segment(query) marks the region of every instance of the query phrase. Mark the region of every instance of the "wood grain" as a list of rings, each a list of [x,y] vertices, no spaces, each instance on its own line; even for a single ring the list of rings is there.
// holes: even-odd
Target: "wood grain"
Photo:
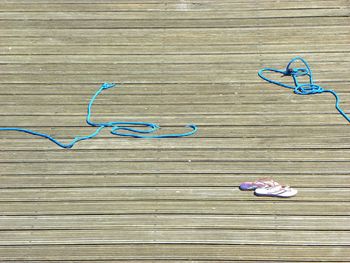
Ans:
[[[262,67],[283,68],[293,56],[300,55],[309,61],[317,84],[336,91],[341,97],[341,105],[347,113],[350,108],[349,77],[350,5],[348,0],[280,0],[225,0],[221,1],[201,0],[124,0],[120,1],[66,0],[0,0],[0,106],[1,126],[24,127],[49,134],[64,141],[93,131],[85,122],[86,107],[92,95],[103,82],[115,82],[120,85],[97,98],[92,117],[97,121],[141,121],[154,122],[162,126],[160,133],[183,132],[187,123],[200,125],[196,136],[181,139],[143,140],[114,137],[106,130],[96,139],[79,143],[73,150],[62,150],[49,141],[14,132],[0,132],[0,262],[280,262],[349,262],[350,227],[350,147],[348,122],[335,111],[333,97],[325,94],[310,96],[296,96],[293,91],[273,86],[258,79],[257,72]],[[251,192],[243,192],[238,189],[240,182],[257,180],[262,177],[272,177],[280,183],[298,188],[298,195],[291,199],[257,197]],[[292,83],[290,79],[284,78],[285,83]]]

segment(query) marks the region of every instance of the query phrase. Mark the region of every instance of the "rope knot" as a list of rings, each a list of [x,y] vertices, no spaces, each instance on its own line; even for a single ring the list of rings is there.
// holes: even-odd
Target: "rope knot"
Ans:
[[[309,75],[309,72],[307,68],[288,68],[285,75],[289,76],[293,76],[297,77],[302,76]]]
[[[324,92],[324,89],[318,85],[314,84],[303,84],[296,86],[294,89],[294,93],[300,95],[309,95],[313,94],[322,93]]]

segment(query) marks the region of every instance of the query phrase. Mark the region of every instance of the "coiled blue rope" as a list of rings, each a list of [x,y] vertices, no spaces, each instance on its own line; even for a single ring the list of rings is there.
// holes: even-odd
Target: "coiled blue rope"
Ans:
[[[314,83],[312,72],[309,65],[306,60],[300,57],[295,57],[287,65],[286,70],[280,70],[272,68],[264,68],[259,71],[258,74],[261,78],[270,83],[286,88],[293,89],[295,94],[302,95],[308,95],[324,93],[331,93],[335,98],[335,107],[342,116],[350,123],[350,118],[340,107],[340,99],[336,92],[332,90],[322,88],[322,87]],[[290,85],[270,79],[264,75],[264,72],[273,72],[283,74],[283,76],[291,76],[294,82],[294,86]],[[305,68],[291,68],[292,64],[297,61],[302,62],[305,66]],[[299,83],[298,78],[302,76],[308,76],[309,80],[309,83]]]
[[[26,133],[37,136],[45,138],[51,141],[59,146],[63,148],[72,148],[77,142],[94,138],[105,128],[110,127],[111,129],[110,133],[114,135],[130,137],[139,138],[167,138],[182,137],[189,136],[195,133],[198,129],[196,125],[190,124],[186,126],[192,129],[191,131],[184,133],[175,134],[153,135],[144,135],[153,133],[160,128],[157,124],[144,122],[108,122],[98,123],[91,121],[91,109],[95,100],[102,91],[115,87],[116,85],[112,83],[104,83],[91,99],[88,105],[86,119],[87,124],[93,127],[97,127],[97,129],[92,133],[86,136],[78,136],[74,138],[71,142],[66,144],[58,141],[58,140],[47,134],[41,133],[27,129],[14,127],[0,127],[0,131],[14,131]],[[119,131],[127,131],[133,133],[122,133]],[[141,128],[129,127],[131,126],[136,126]]]

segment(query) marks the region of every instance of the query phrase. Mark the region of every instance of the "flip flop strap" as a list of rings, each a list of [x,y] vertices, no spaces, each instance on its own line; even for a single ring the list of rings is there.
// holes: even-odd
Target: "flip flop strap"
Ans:
[[[277,192],[273,192],[274,195],[277,195],[285,193],[291,190],[290,189],[288,186],[281,186],[281,187]]]

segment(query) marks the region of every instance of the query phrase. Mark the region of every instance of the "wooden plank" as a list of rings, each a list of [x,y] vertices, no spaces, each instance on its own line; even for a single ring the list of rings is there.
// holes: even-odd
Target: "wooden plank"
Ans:
[[[227,94],[234,95],[239,95],[244,94],[254,98],[251,94],[264,94],[268,96],[272,94],[286,94],[290,95],[291,91],[274,86],[261,80],[259,82],[229,83],[186,83],[186,86],[182,83],[118,83],[119,88],[104,94],[102,96],[113,95],[117,96],[124,95],[213,95],[226,96]],[[90,83],[64,83],[60,82],[50,83],[0,83],[1,95],[12,95],[11,100],[16,99],[17,95],[58,95],[65,96],[65,100],[70,97],[69,95],[81,95],[74,97],[78,100],[73,104],[77,105],[82,104],[83,94],[87,101],[94,94],[103,83],[95,81]],[[345,96],[349,93],[348,88],[350,81],[320,81],[316,80],[318,84],[326,88],[333,89],[339,92],[341,97]],[[304,98],[301,96],[294,97],[298,99],[290,102],[296,103]],[[235,99],[225,106],[229,106],[235,105]],[[322,96],[312,96],[313,100]],[[329,102],[322,101],[322,105],[329,103]],[[278,106],[282,108],[287,105],[283,104]],[[262,107],[260,102],[256,107]],[[94,105],[98,106],[98,99]],[[313,105],[313,107],[320,107],[320,105]],[[342,99],[342,104],[347,102]],[[1,101],[4,106],[6,101]],[[256,76],[256,72],[250,76]],[[189,106],[184,103],[183,107]],[[33,105],[33,107],[37,106],[37,103]],[[216,105],[220,106],[219,101]],[[206,100],[206,106],[209,106]],[[254,107],[254,104],[248,106]],[[299,110],[304,109],[301,106]],[[16,106],[21,107],[18,103]],[[260,108],[256,113],[260,112]],[[169,102],[167,105],[171,105]]]
[[[210,64],[202,63],[199,61],[193,61],[194,63],[187,61],[170,64],[166,62],[165,55],[163,62],[157,64],[146,61],[138,63],[133,62],[132,60],[119,63],[109,63],[103,64],[95,59],[96,64],[92,64],[91,61],[86,61],[91,55],[86,55],[82,62],[78,61],[81,57],[77,57],[75,63],[68,63],[62,60],[68,58],[63,56],[60,57],[61,62],[49,63],[46,61],[24,62],[26,61],[10,61],[3,67],[2,76],[19,75],[26,75],[27,80],[29,75],[41,75],[41,79],[45,79],[47,75],[68,75],[83,75],[88,78],[86,75],[93,75],[97,77],[109,75],[119,78],[122,76],[129,76],[134,79],[138,75],[154,75],[158,77],[162,80],[161,74],[169,74],[168,78],[181,74],[184,78],[188,78],[188,75],[197,75],[192,82],[195,82],[198,77],[204,74],[208,74],[213,77],[212,83],[218,82],[214,75],[224,76],[231,73],[232,79],[239,80],[242,84],[242,78],[251,79],[245,85],[256,81],[256,76],[260,66],[249,63],[251,62],[239,63],[234,60],[218,62],[214,62]],[[343,61],[338,64],[335,62],[311,63],[318,66],[314,68],[315,80],[325,82],[338,81],[346,81],[346,73],[344,69],[337,69],[335,65],[346,67],[350,62]],[[287,62],[278,64],[274,61],[273,66],[277,68],[283,68]],[[209,59],[213,55],[198,54],[198,58]],[[290,79],[286,78],[283,80],[289,83]],[[180,55],[183,59],[188,55]],[[276,73],[275,75],[269,74],[272,76],[279,77]],[[38,54],[37,59],[42,59]],[[224,56],[225,52],[219,55]],[[340,52],[337,56],[341,56]],[[287,56],[285,61],[288,61]]]
[[[99,122],[124,121],[128,122],[131,121],[155,123],[163,127],[172,126],[176,126],[185,131],[191,130],[184,125],[194,123],[200,126],[232,126],[236,125],[241,126],[262,126],[266,127],[271,126],[290,125],[303,125],[307,126],[314,125],[346,125],[346,120],[335,112],[332,114],[314,114],[311,118],[302,114],[292,114],[278,115],[274,116],[267,114],[263,117],[258,115],[210,115],[206,116],[193,114],[188,116],[176,115],[154,116],[133,115],[127,116],[117,116],[107,115],[96,117],[94,121]],[[85,119],[83,116],[34,116],[31,118],[27,116],[2,116],[2,126],[9,127],[24,127],[28,126],[35,127],[53,127],[57,126],[76,127],[86,126]],[[347,145],[347,141],[342,142],[330,139],[325,142],[317,142],[327,148],[327,142],[334,141],[340,146],[340,144]],[[7,132],[4,131],[5,137],[1,137],[0,144],[3,148],[8,142],[6,138],[6,133],[11,133],[11,131]],[[276,141],[272,146],[274,149],[279,142],[281,143],[281,148],[284,148],[287,142]],[[171,128],[161,130],[160,134],[170,134]],[[224,142],[217,141],[219,147],[223,143],[235,143],[235,141],[227,140]],[[265,141],[259,144],[265,146],[270,142]],[[187,138],[186,145],[194,139]],[[237,143],[241,145],[248,140],[244,140]],[[99,145],[103,145],[103,141],[99,141]],[[316,145],[309,145],[314,149]],[[291,145],[295,145],[295,142],[291,142]],[[109,136],[114,139],[116,136]],[[310,144],[316,141],[311,140]],[[133,141],[143,141],[134,139]],[[17,142],[21,144],[21,139]],[[179,145],[184,145],[180,141]],[[107,147],[107,149],[112,149],[112,147]],[[127,144],[131,141],[126,140]],[[26,134],[24,138],[29,137]],[[131,144],[129,148],[135,145]],[[164,140],[168,142],[172,140]],[[123,142],[119,145],[123,146]],[[330,144],[330,148],[334,148]],[[117,144],[120,144],[118,139]],[[110,130],[106,128],[105,131]],[[247,145],[248,148],[252,146]],[[307,142],[304,140],[304,144]],[[302,148],[300,146],[295,147]]]
[[[348,231],[350,218],[346,216],[310,216],[306,217],[300,216],[271,216],[223,215],[131,215],[63,215],[61,216],[12,216],[0,217],[0,228],[2,231],[17,230],[80,230],[146,230],[164,230],[203,229],[240,230],[244,229],[257,230],[287,230],[304,231],[315,230]],[[332,226],[328,223],[332,221]]]
[[[282,230],[277,231],[265,230],[199,230],[190,229],[192,230],[102,230],[67,230],[63,231],[57,230],[23,231],[0,231],[0,245],[48,245],[52,244],[61,245],[65,244],[76,245],[118,244],[213,244],[224,245],[228,244],[233,245],[279,245],[328,246],[333,245],[335,241],[340,246],[348,246],[350,242],[348,233],[341,231],[329,231],[326,235],[324,231],[300,231],[297,236],[294,231]]]
[[[109,104],[111,105],[97,104],[94,108],[94,116],[99,117],[105,115],[111,116],[113,114],[116,118],[121,115],[158,116],[160,111],[164,115],[189,115],[189,111],[193,115],[203,115],[205,114],[218,116],[223,115],[254,115],[265,116],[270,114],[275,111],[277,115],[295,115],[308,114],[312,115],[325,114],[332,114],[336,113],[335,106],[329,101],[322,105],[312,103],[312,104],[299,103],[258,105],[252,104],[239,105],[235,104],[215,104],[205,105],[205,103],[196,105],[182,105],[180,109],[178,105],[127,105]],[[21,105],[12,105],[8,104],[0,105],[0,116],[51,116],[55,115],[60,117],[67,116],[77,116],[84,119],[87,106],[81,103],[77,104],[55,105],[31,105],[27,104]],[[83,133],[90,130],[75,128],[77,129],[67,128],[71,132],[66,132],[67,135],[74,133]],[[335,127],[323,127],[324,131],[334,130],[334,136],[338,136],[345,133],[337,132]],[[215,130],[223,130],[222,134],[227,132],[231,134],[235,132],[225,127],[219,127]],[[350,103],[343,103],[342,107],[346,109],[350,108]],[[347,127],[338,127],[344,132]],[[297,111],[295,110],[296,106],[303,106]],[[247,136],[240,133],[236,136]],[[204,132],[209,136],[207,128]],[[292,134],[287,132],[286,137]],[[61,127],[61,132],[65,132]],[[51,131],[50,132],[58,133],[59,132]],[[275,127],[277,130],[279,127]]]
[[[350,207],[350,203],[341,201],[335,202],[307,202],[309,201],[289,202],[288,200],[272,199],[262,199],[251,201],[196,201],[186,200],[128,201],[98,201],[52,202],[0,202],[0,215],[4,216],[17,215],[21,216],[28,215],[36,216],[41,215],[122,215],[153,214],[153,215],[164,214],[219,215],[275,215],[314,216],[349,216]],[[333,245],[338,244],[335,241]]]
[[[163,11],[209,11],[213,12],[218,11],[225,11],[229,9],[240,10],[253,10],[251,9],[257,10],[268,9],[272,10],[295,9],[319,9],[323,8],[332,9],[339,9],[340,7],[345,5],[345,1],[339,1],[299,2],[297,4],[294,2],[284,2],[283,5],[272,2],[262,2],[261,5],[256,6],[253,2],[241,2],[237,3],[233,2],[222,2],[218,3],[208,2],[186,2],[181,4],[168,1],[165,3],[129,3],[84,3],[84,6],[80,3],[61,4],[51,3],[44,5],[36,3],[0,3],[0,11],[5,12],[82,12],[80,11],[88,12],[131,11],[142,11],[146,12]]]
[[[293,140],[287,140],[283,137],[277,138],[231,138],[224,140],[220,138],[210,138],[206,139],[198,138],[188,138],[180,140],[167,139],[163,140],[155,139],[153,140],[120,138],[114,136],[107,140],[106,138],[95,138],[93,141],[78,143],[74,149],[87,150],[132,150],[136,149],[143,150],[164,150],[169,149],[178,150],[199,149],[197,150],[220,149],[262,149],[266,150],[271,149],[349,149],[349,141],[345,138],[341,141],[337,138],[328,137],[321,140],[318,138],[293,138]],[[30,151],[44,150],[48,151],[53,150],[58,150],[57,146],[43,139],[39,138],[33,139],[31,136],[31,139],[0,139],[1,150],[32,150]],[[334,165],[339,165],[345,169],[345,164],[340,162]],[[300,164],[306,167],[311,167],[311,164]],[[328,165],[321,162],[320,168]],[[203,171],[208,172],[203,165]],[[224,166],[224,163],[217,164]],[[61,150],[67,152],[70,150]],[[9,168],[12,166],[9,163]]]
[[[108,166],[102,162],[94,163],[92,171],[90,163],[68,163],[66,164],[48,161],[46,165],[42,165],[42,163],[31,163],[29,167],[27,163],[0,163],[0,170],[3,175],[24,174],[93,174],[97,172],[101,174],[115,174],[131,172],[136,173],[215,173],[219,171],[222,173],[250,173],[265,174],[270,173],[274,174],[279,173],[281,174],[286,173],[317,173],[330,174],[328,173],[341,174],[348,173],[349,169],[349,162],[319,162],[315,161],[303,162],[297,162],[283,161],[272,164],[268,162],[246,162],[242,161],[232,162],[168,162],[108,162]],[[88,148],[93,149],[94,144],[90,143],[89,145],[85,144]],[[33,144],[27,143],[28,147]],[[50,144],[51,147],[57,147]]]
[[[154,83],[159,84],[168,83],[173,84],[180,83],[184,85],[191,84],[199,84],[203,83],[206,84],[210,83],[214,84],[219,83],[241,83],[245,77],[255,81],[255,85],[259,85],[262,80],[257,77],[255,72],[250,74],[243,74],[233,75],[229,73],[219,73],[215,75],[215,71],[210,73],[210,75],[197,72],[192,74],[178,72],[177,74],[167,75],[163,75],[166,73],[151,74],[143,72],[138,74],[97,74],[70,74],[66,75],[58,74],[34,74],[30,77],[26,74],[3,74],[1,77],[1,84],[12,83],[12,84],[33,83],[31,84],[39,83],[43,84],[46,83],[53,83],[57,84],[61,83],[72,84],[79,84],[83,83],[88,84],[96,81],[96,88],[106,82],[113,82],[133,84],[134,83],[144,83],[149,84]],[[329,83],[336,81],[349,81],[350,79],[342,76],[346,73],[338,72],[333,74],[329,73],[323,74],[320,79]],[[293,90],[289,90],[288,95],[295,97]],[[279,87],[270,85],[270,89],[282,89]],[[316,96],[308,96],[312,98]],[[268,96],[265,100],[269,100]]]
[[[256,45],[236,45],[232,44],[222,45],[170,45],[166,46],[160,45],[152,45],[148,46],[138,45],[116,45],[101,45],[97,48],[91,45],[71,46],[66,45],[46,46],[20,45],[0,46],[0,55],[60,55],[66,54],[77,55],[128,55],[144,55],[148,54],[152,55],[156,54],[161,55],[187,54],[191,55],[202,54],[270,54],[278,55],[285,54],[289,55],[289,51],[292,47],[298,54],[307,55],[313,61],[313,53],[320,53],[328,58],[328,53],[347,53],[350,49],[349,45],[345,44],[334,44],[322,45],[322,43],[304,43],[297,46],[288,43],[275,45],[262,44],[257,47]],[[331,62],[327,62],[327,60],[322,60],[313,65],[319,70],[331,70],[335,67],[330,67]],[[98,65],[107,71],[110,67],[115,67],[114,63],[109,65]],[[60,68],[60,64],[50,65],[53,69]],[[247,70],[247,68],[238,67],[234,70]],[[69,63],[64,67],[75,67]],[[233,67],[238,64],[226,65],[228,67]],[[169,67],[176,67],[176,65],[170,64]],[[336,70],[346,70],[340,67]],[[340,65],[333,62],[333,66]],[[214,66],[208,63],[207,67]],[[155,67],[160,65],[148,65]],[[278,64],[273,60],[274,65]],[[119,67],[119,71],[124,69]],[[89,65],[91,68],[95,65]],[[248,61],[251,63],[254,61]],[[250,70],[254,70],[252,67]]]
[[[299,30],[293,28],[286,30],[282,27],[283,30],[276,28],[263,28],[257,32],[255,28],[231,29],[193,29],[168,29],[165,31],[161,29],[147,29],[143,30],[133,29],[107,29],[100,31],[100,29],[74,29],[70,30],[64,29],[49,30],[45,29],[29,30],[10,30],[6,29],[0,30],[1,39],[0,45],[64,45],[68,44],[91,45],[109,45],[116,42],[120,45],[138,45],[142,43],[145,45],[179,45],[184,44],[188,45],[194,43],[211,45],[218,44],[249,44],[256,45],[260,42],[267,44],[275,44],[280,42],[279,39],[288,39],[289,44],[296,44],[300,42],[312,43],[320,41],[326,41],[332,44],[348,44],[348,37],[349,27],[341,27],[336,30],[332,27],[319,27],[323,30],[317,30],[313,27],[306,28],[302,31],[302,35]],[[237,33],[241,34],[239,38],[235,37]],[[309,40],[305,39],[305,35],[309,35]],[[74,37],[70,37],[73,33]],[[104,36],[103,38],[98,36]]]
[[[331,105],[334,103],[334,97],[325,94],[312,96],[297,96],[290,90],[284,89],[284,92],[275,94],[268,93],[269,97],[262,93],[252,96],[249,94],[201,94],[195,94],[190,96],[186,95],[172,94],[152,94],[148,95],[130,94],[118,94],[116,88],[115,92],[109,91],[99,97],[94,103],[94,105],[102,105],[106,107],[110,105],[136,105],[134,106],[171,105],[225,105],[229,104],[234,105],[255,104],[265,108],[264,104],[279,105],[288,103],[300,106],[308,104],[320,104],[325,103],[329,110]],[[9,94],[5,95],[0,95],[0,100],[3,105],[29,105],[33,104],[38,105],[81,105],[86,107],[91,97],[94,93],[82,96],[78,94],[66,95],[55,94],[39,95],[16,94],[15,96]],[[143,115],[138,112],[134,114],[129,114],[129,116],[124,116],[113,115],[114,111],[111,115],[106,114],[98,117],[102,120],[110,119],[116,116],[122,120],[125,118],[136,118]],[[7,125],[13,118],[13,122],[22,123],[23,115],[16,118],[8,117],[2,117],[3,125]],[[76,116],[57,116],[57,122],[63,117],[67,122],[67,126],[81,118]],[[350,93],[342,95],[342,101],[348,105],[350,98]],[[209,111],[208,117],[204,116],[197,116],[197,122],[201,122],[204,119],[208,119],[212,118]],[[44,115],[40,121],[44,122],[51,118]],[[34,118],[25,117],[26,120],[35,121]],[[234,121],[244,126],[244,120],[241,122]],[[35,126],[35,123],[29,123],[28,125]],[[242,118],[244,117],[236,116],[232,118]],[[291,112],[291,116],[298,113]],[[231,122],[224,122],[227,126]],[[259,111],[254,114],[259,116]],[[163,116],[165,121],[168,116]],[[79,114],[83,116],[84,112]],[[96,115],[102,115],[100,112]],[[311,117],[309,122],[313,121]],[[316,112],[313,114],[321,114]],[[155,118],[151,116],[147,118]],[[279,116],[271,116],[277,118]],[[158,116],[163,114],[158,113]],[[254,116],[249,117],[254,119]],[[231,113],[228,115],[234,115]]]
[[[7,67],[2,75],[2,83],[56,83],[61,80],[64,83],[92,83],[96,79],[100,81],[107,80],[116,80],[119,82],[136,83],[179,83],[187,84],[200,83],[210,83],[210,77],[212,80],[212,85],[218,83],[241,83],[246,78],[250,78],[252,83],[261,83],[262,81],[256,77],[258,70],[249,70],[239,71],[234,74],[230,73],[233,70],[227,69],[227,65],[219,63],[211,68],[202,64],[194,63],[199,66],[195,69],[195,65],[188,63],[185,64],[179,63],[175,69],[164,65],[164,68],[156,67],[147,68],[147,63],[141,63],[144,64],[135,68],[133,73],[127,72],[126,69],[114,72],[110,69],[103,73],[98,69],[94,70],[94,68],[84,71],[84,69],[79,69],[80,62],[73,68],[69,69],[65,72],[59,70],[59,66],[55,71],[47,71],[46,67],[46,63],[33,63],[36,65],[31,69],[31,63],[27,63],[21,71],[14,73],[12,68],[20,67],[20,64],[12,65]],[[345,77],[346,73],[341,71],[333,72],[317,70],[318,82],[329,82],[350,81]],[[134,68],[133,63],[123,63],[131,70]],[[285,78],[285,83],[292,84],[289,78]],[[65,63],[60,63],[60,68],[64,67]],[[278,78],[279,76],[270,74],[271,77]],[[83,63],[86,68],[89,63]],[[28,80],[29,75],[31,75],[31,81]],[[166,78],[163,74],[169,74]],[[272,87],[276,88],[276,86],[269,85]],[[221,68],[221,66],[223,71],[219,72]],[[25,71],[27,67],[29,72]]]
[[[39,188],[38,191],[42,188],[54,188],[115,187],[174,187],[179,187],[183,188],[188,187],[192,189],[196,187],[212,187],[219,191],[219,187],[226,187],[226,189],[237,189],[240,183],[247,181],[253,181],[263,177],[273,176],[274,179],[282,184],[288,184],[298,189],[299,187],[302,192],[304,188],[324,188],[325,185],[335,192],[338,188],[349,189],[349,173],[339,174],[328,174],[318,173],[310,174],[306,173],[274,174],[222,174],[218,173],[196,174],[185,172],[178,174],[164,174],[160,173],[154,174],[123,173],[117,174],[101,174],[97,172],[94,174],[71,174],[67,175],[57,174],[48,174],[2,175],[0,176],[1,184],[1,189],[19,188],[16,190],[27,188]]]
[[[346,262],[349,255],[348,247],[334,246],[277,246],[269,245],[265,246],[259,245],[238,245],[220,245],[214,246],[202,244],[196,245],[170,244],[154,245],[150,244],[136,245],[108,245],[103,245],[86,246],[80,245],[55,245],[45,246],[41,245],[29,246],[10,246],[0,247],[0,258],[3,260],[41,260],[45,254],[44,260],[65,260],[69,261],[74,260],[90,260],[93,262],[100,260],[110,261],[117,260],[143,260],[148,261],[153,260],[182,262],[180,260],[195,260],[201,262],[204,260],[216,261],[231,260],[238,262],[244,262],[244,260],[255,261],[257,253],[262,261],[270,260],[274,262],[278,261],[282,259],[291,261],[300,260],[310,261],[311,260],[327,260],[337,262]]]
[[[135,37],[135,38],[151,36],[166,37],[173,38],[176,33],[177,38],[182,36],[187,37],[192,35],[196,36],[214,35],[222,38],[228,35],[232,38],[236,32],[243,36],[256,37],[257,28],[237,28],[205,29],[197,28],[193,29],[189,28],[187,29],[169,29],[165,30],[159,29],[84,29],[33,29],[29,30],[23,29],[0,29],[0,36],[5,37],[12,37],[17,36],[28,37],[32,36],[41,37],[52,37],[54,36],[65,37],[73,35],[81,35],[94,37],[103,36],[110,34],[115,34],[121,37]],[[304,34],[309,34],[314,36],[336,32],[345,36],[349,33],[350,25],[344,26],[337,26],[335,30],[333,26],[322,26],[322,34],[317,34],[320,32],[315,32],[315,27],[306,26],[302,27]],[[303,36],[297,34],[300,29],[292,27],[286,32],[280,32],[282,29],[278,28],[259,28],[259,35],[267,37],[269,35],[274,36],[276,33],[281,34],[281,37],[288,35],[291,36],[295,34],[297,36]]]
[[[165,200],[190,200],[213,201],[253,201],[257,199],[253,194],[238,190],[238,187],[212,187],[200,187],[193,188],[185,187],[142,187],[93,187],[85,188],[81,187],[73,188],[44,188],[6,189],[2,189],[0,193],[0,202],[16,201],[17,202],[40,201],[44,202],[55,201],[65,202],[86,201],[133,201],[148,200],[152,201]],[[349,183],[346,183],[343,189],[337,188],[319,188],[299,189],[298,197],[294,197],[295,202],[303,201],[334,202],[349,202]],[[267,200],[272,198],[261,198]]]
[[[276,11],[277,10],[262,9],[260,10],[252,8],[247,10],[231,10],[229,11],[225,10],[213,12],[214,11],[201,11],[201,12],[189,10],[185,12],[173,11],[164,11],[142,12],[134,11],[116,12],[112,11],[102,12],[83,12],[85,11],[77,12],[4,12],[0,12],[0,19],[15,20],[19,18],[22,19],[37,19],[39,16],[41,20],[50,19],[96,19],[96,20],[109,18],[110,19],[135,19],[136,16],[139,19],[181,19],[185,18],[198,19],[214,19],[218,17],[223,18],[249,18],[254,19],[259,18],[288,17],[292,18],[297,17],[314,17],[318,18],[323,17],[338,17],[347,16],[350,12],[345,8],[333,8],[304,9],[302,13],[297,9],[283,9]]]
[[[170,149],[166,150],[166,155],[162,152],[155,150],[135,149],[131,152],[124,151],[123,156],[111,156],[107,150],[99,149],[99,156],[93,155],[93,151],[88,152],[75,149],[75,154],[80,157],[82,162],[88,158],[97,158],[101,156],[105,161],[129,159],[135,161],[138,155],[146,161],[153,157],[159,160],[178,158],[183,159],[201,160],[210,153],[210,159],[215,160],[232,160],[247,159],[248,156],[255,160],[265,160],[276,161],[284,158],[292,160],[318,160],[322,161],[331,160],[347,160],[348,156],[348,149],[332,149],[332,156],[327,155],[330,150],[326,145],[327,149],[311,149],[309,150],[300,148],[300,156],[293,154],[292,150],[288,151],[274,149],[270,151],[263,149],[255,151],[249,150],[229,149],[226,147],[218,152],[216,149],[187,149],[186,150],[176,149],[173,151]],[[244,126],[206,126],[200,129],[196,135],[196,138],[285,138],[291,139],[303,137],[320,139],[330,137],[338,137],[340,140],[347,136],[348,127],[345,125],[329,125],[298,126],[289,126],[285,127],[275,126]],[[39,127],[25,126],[33,130],[37,129],[44,133],[49,134],[59,139],[68,140],[77,135],[88,134],[93,132],[96,128],[88,127],[48,127],[43,125]],[[15,156],[5,156],[9,153],[1,153],[2,161],[25,158],[26,159],[40,161],[40,156],[45,152],[37,153],[32,152],[33,155],[26,154],[27,150],[22,151],[18,148],[16,153],[11,153]],[[52,149],[46,153],[49,158],[67,161],[64,157],[74,153],[62,152],[59,148],[55,151]],[[20,133],[2,132],[0,137],[6,139],[33,139],[33,137]],[[178,133],[183,131],[183,127],[175,126],[166,126],[166,128],[174,132]],[[101,133],[98,138],[111,138],[110,133]],[[1,150],[6,151],[6,149]]]
[[[198,150],[194,149],[184,150],[169,149],[164,151],[143,149],[124,151],[119,155],[114,155],[108,150],[100,149],[97,155],[95,151],[84,150],[64,151],[58,149],[50,151],[31,151],[19,150],[15,152],[8,152],[4,150],[0,152],[0,163],[19,163],[23,162],[30,163],[40,163],[51,162],[64,163],[77,162],[86,163],[97,161],[106,163],[111,162],[185,162],[232,162],[243,161],[266,162],[279,162],[283,161],[298,162],[348,162],[350,157],[349,149],[336,149],[332,150],[318,149],[299,149],[297,156],[294,149],[281,149],[271,150],[259,149],[253,150],[231,149],[223,149],[219,151],[215,149],[206,149]]]
[[[71,37],[49,36],[40,38],[32,36],[25,37],[21,36],[5,37],[1,37],[0,42],[0,46],[25,45],[41,46],[44,45],[50,46],[63,45],[91,45],[95,46],[104,45],[109,45],[116,42],[120,45],[139,45],[140,43],[144,43],[144,45],[169,45],[173,44],[178,45],[189,45],[196,41],[198,41],[199,46],[206,43],[209,45],[231,44],[238,45],[257,45],[258,42],[263,41],[267,44],[275,45],[280,43],[279,39],[288,39],[288,42],[294,45],[297,45],[301,42],[311,43],[325,41],[331,44],[348,44],[348,36],[345,34],[341,34],[329,35],[332,33],[326,34],[317,34],[309,38],[313,40],[304,39],[306,37],[299,35],[296,36],[291,34],[278,36],[276,35],[268,35],[264,37],[258,35],[257,37],[247,36],[243,36],[239,39],[235,38],[234,34],[227,34],[222,37],[212,34],[208,36],[191,33],[186,36],[168,37],[164,37],[158,34],[153,36],[128,38],[120,36],[108,36],[101,38],[90,36],[77,36]]]
[[[22,19],[19,17],[15,20],[0,19],[0,26],[4,29],[15,29],[32,28],[41,29],[47,28],[61,29],[66,28],[73,29],[92,28],[90,29],[103,28],[114,28],[112,29],[123,28],[239,28],[250,27],[254,28],[269,27],[291,27],[290,17],[265,18],[258,19],[246,18],[239,19],[231,18],[194,19],[188,18],[177,19],[175,23],[173,19],[139,19],[136,17],[133,19],[101,19],[97,20],[91,19],[83,19],[77,20],[73,18],[71,19],[58,19],[46,20],[39,17],[31,19]],[[313,26],[317,28],[320,26],[332,26],[335,28],[338,26],[345,26],[349,24],[349,17],[341,16],[337,17],[332,16],[328,17],[322,17],[322,19],[315,19],[312,17],[293,17],[293,26],[304,27],[307,23],[308,27]]]
[[[240,54],[223,53],[219,54],[200,54],[196,55],[192,54],[178,54],[158,55],[154,54],[146,55],[138,54],[137,56],[128,54],[126,55],[68,55],[35,55],[31,56],[25,55],[18,55],[14,56],[10,55],[4,55],[0,56],[0,63],[19,63],[23,64],[30,63],[67,63],[71,64],[78,63],[112,63],[120,64],[131,63],[152,64],[156,63],[173,64],[179,63],[183,64],[196,63],[200,64],[211,63],[238,63],[242,66],[236,69],[255,70],[259,70],[255,67],[262,64],[262,60],[264,65],[274,65],[278,64],[283,68],[289,61],[291,56],[288,54],[272,54],[268,53],[264,54]],[[349,62],[350,58],[346,52],[332,53],[324,53],[321,52],[313,54],[311,63],[317,63],[322,59],[322,63],[329,62]]]

